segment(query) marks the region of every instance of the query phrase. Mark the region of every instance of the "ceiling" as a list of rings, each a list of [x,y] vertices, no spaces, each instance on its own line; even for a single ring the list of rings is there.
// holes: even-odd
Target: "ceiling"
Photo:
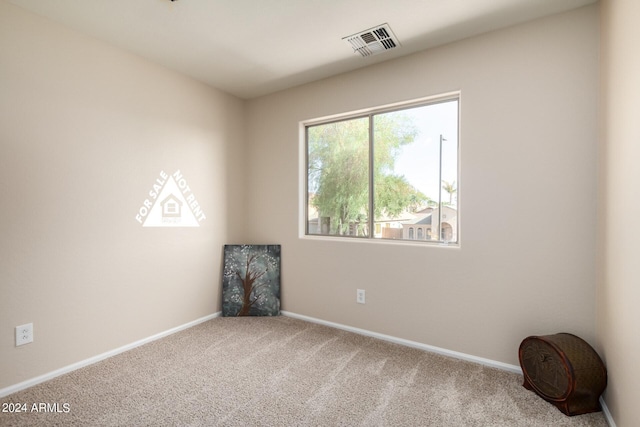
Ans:
[[[105,41],[239,97],[249,99],[451,42],[482,33],[590,4],[598,0],[235,0],[5,0],[13,4],[63,24],[82,33]],[[390,26],[402,46],[377,55],[364,57],[354,53],[353,48],[342,38],[384,23]]]

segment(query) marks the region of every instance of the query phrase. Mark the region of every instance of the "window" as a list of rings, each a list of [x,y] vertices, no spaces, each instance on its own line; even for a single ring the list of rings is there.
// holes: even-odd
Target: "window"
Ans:
[[[458,243],[458,182],[458,123],[459,95],[455,94],[389,108],[382,108],[363,114],[348,115],[329,121],[318,121],[305,124],[306,146],[306,234],[376,239],[415,240],[415,230],[419,241]],[[427,240],[424,240],[423,230],[427,230]]]

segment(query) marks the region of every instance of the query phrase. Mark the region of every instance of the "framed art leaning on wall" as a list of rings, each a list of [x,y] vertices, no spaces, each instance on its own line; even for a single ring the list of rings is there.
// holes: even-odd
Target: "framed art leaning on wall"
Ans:
[[[280,314],[280,279],[281,249],[280,245],[224,245],[224,265],[222,283],[222,315],[226,317],[233,316],[275,316]]]

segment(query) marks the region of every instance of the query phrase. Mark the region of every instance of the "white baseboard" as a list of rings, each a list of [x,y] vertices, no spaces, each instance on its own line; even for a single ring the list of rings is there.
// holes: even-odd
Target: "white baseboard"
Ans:
[[[602,395],[599,400],[601,405],[603,414],[607,423],[609,427],[616,427],[616,424],[609,409],[606,404],[606,403],[602,397]]]
[[[480,364],[515,373],[522,374],[522,369],[518,366],[467,354],[421,343],[344,325],[286,311],[281,311],[282,315],[355,333],[410,347]],[[121,353],[194,326],[220,316],[222,312],[218,312],[168,330],[93,357],[14,385],[0,389],[0,397],[6,396],[81,368],[98,362]],[[600,401],[604,415],[609,427],[616,427],[615,422],[602,396]]]
[[[399,338],[362,329],[323,320],[286,311],[281,311],[282,315],[343,330],[395,343],[402,345],[451,357],[480,364],[515,373],[522,374],[522,370],[520,366],[508,364],[501,362],[454,351]],[[606,421],[610,427],[616,427],[615,422],[603,398],[600,397],[601,408]]]
[[[220,316],[222,312],[219,312],[206,316],[157,334],[115,349],[84,360],[17,384],[1,389],[0,390],[0,398],[25,389],[54,378],[92,364],[148,343],[159,339],[207,321]]]
[[[286,316],[343,330],[383,340],[410,347],[443,355],[488,366],[522,375],[522,371],[520,366],[505,363],[450,350],[417,342],[391,336],[327,321],[286,311],[281,311],[282,314]]]

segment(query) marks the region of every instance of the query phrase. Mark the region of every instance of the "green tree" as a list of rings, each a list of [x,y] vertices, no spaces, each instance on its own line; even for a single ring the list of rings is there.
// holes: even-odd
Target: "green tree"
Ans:
[[[448,204],[452,206],[453,195],[457,192],[455,180],[451,183],[448,182],[443,180],[442,183],[442,189],[446,191],[449,195],[449,200]]]
[[[308,128],[308,178],[309,192],[313,195],[310,199],[310,204],[318,210],[319,217],[331,217],[331,234],[349,234],[364,235],[368,234],[367,223],[369,216],[369,118],[365,117],[315,126]],[[407,116],[399,113],[388,113],[374,116],[374,168],[373,175],[375,196],[374,201],[375,217],[386,215],[391,217],[399,215],[403,211],[419,206],[427,200],[426,196],[409,184],[405,177],[394,173],[394,166],[396,158],[403,146],[413,142],[417,134],[416,128]]]

